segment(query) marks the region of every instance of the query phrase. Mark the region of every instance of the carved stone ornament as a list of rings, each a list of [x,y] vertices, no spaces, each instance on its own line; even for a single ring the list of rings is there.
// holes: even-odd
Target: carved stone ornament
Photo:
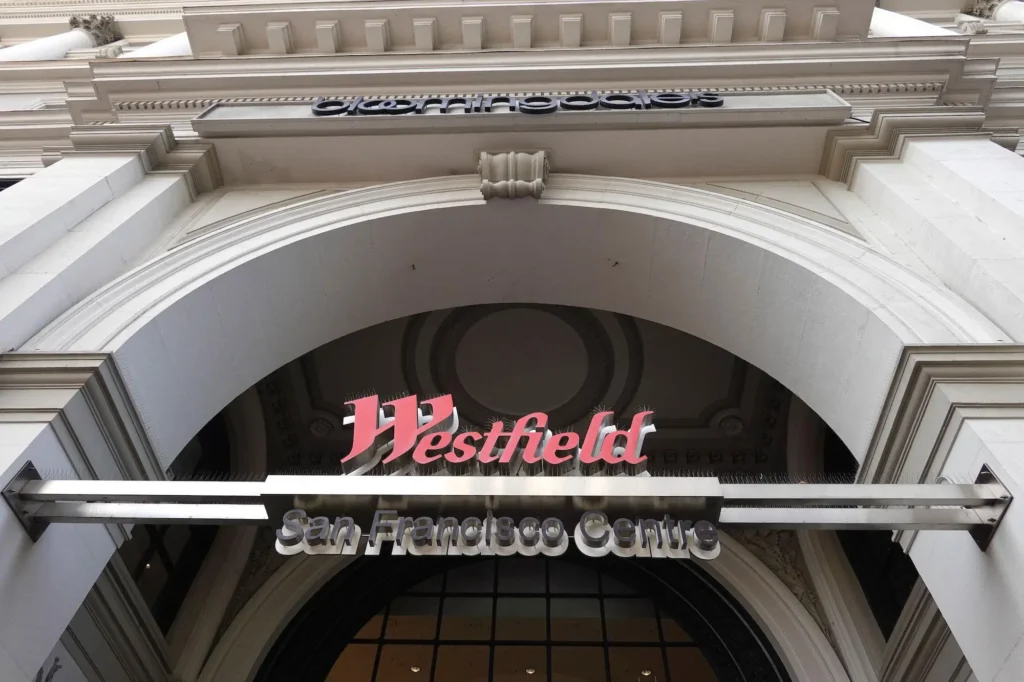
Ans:
[[[831,644],[835,645],[830,629],[826,626],[827,620],[822,611],[819,600],[807,576],[796,536],[792,531],[748,530],[731,531],[729,534],[747,549],[778,577],[800,602],[815,621]]]
[[[115,45],[111,44],[109,45],[103,46],[97,49],[96,56],[100,58],[115,58],[120,56],[123,52],[123,46],[120,44]]]
[[[481,179],[480,190],[485,200],[496,198],[507,198],[512,199],[530,196],[539,200],[544,190],[549,171],[549,163],[545,152],[540,151],[535,153],[515,152],[493,154],[481,152],[478,169]]]
[[[977,17],[984,19],[992,18],[995,11],[1006,0],[975,0],[964,10],[964,14]]]
[[[111,15],[90,15],[86,17],[72,16],[69,21],[70,28],[86,30],[92,37],[96,46],[101,46],[124,39],[114,19]]]
[[[313,419],[309,427],[311,434],[319,438],[325,438],[331,434],[334,428],[332,423],[327,419],[323,418]]]
[[[987,27],[983,20],[979,19],[966,20],[962,18],[957,20],[956,27],[958,32],[965,35],[982,35],[987,33]]]

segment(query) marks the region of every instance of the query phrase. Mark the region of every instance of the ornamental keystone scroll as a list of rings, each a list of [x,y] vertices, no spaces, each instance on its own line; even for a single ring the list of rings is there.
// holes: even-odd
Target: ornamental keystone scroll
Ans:
[[[512,199],[530,196],[536,199],[541,198],[549,172],[549,164],[545,151],[533,152],[535,153],[515,152],[493,154],[482,152],[479,159],[478,169],[481,179],[480,190],[485,200],[496,198],[507,198]]]

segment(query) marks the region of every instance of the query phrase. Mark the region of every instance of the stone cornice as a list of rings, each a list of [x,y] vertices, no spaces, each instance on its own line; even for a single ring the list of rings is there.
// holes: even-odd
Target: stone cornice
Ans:
[[[840,98],[827,90],[802,90],[786,93],[737,93],[727,96],[724,107],[716,108],[691,107],[675,110],[649,110],[639,117],[632,111],[573,112],[564,110],[549,116],[519,116],[515,119],[498,112],[440,116],[409,115],[401,116],[312,116],[306,103],[216,105],[192,121],[193,128],[203,139],[245,137],[282,138],[294,136],[353,136],[383,134],[400,135],[413,134],[503,132],[514,119],[516,131],[539,131],[622,130],[694,128],[750,128],[766,126],[840,126],[850,113],[850,106]]]
[[[913,137],[991,136],[991,133],[981,131],[985,121],[984,110],[974,107],[934,107],[918,109],[875,110],[870,124],[844,127],[830,132],[826,140],[820,172],[824,176],[836,181],[850,182],[856,165],[862,159],[894,159],[900,157],[906,139]]]
[[[941,80],[915,83],[854,83],[791,85],[771,85],[742,87],[707,85],[704,89],[728,95],[734,93],[755,93],[774,94],[801,93],[819,90],[832,92],[846,99],[893,96],[903,98],[916,95],[923,97],[937,97],[945,85]],[[187,110],[201,111],[218,104],[264,104],[313,103],[318,96],[273,96],[130,100],[118,100],[112,103],[113,110],[120,112],[178,111]],[[400,92],[367,92],[368,97],[424,97],[424,93]],[[551,91],[542,91],[545,95]]]
[[[1020,410],[1024,396],[1024,344],[980,344],[957,346],[907,346],[897,365],[889,392],[882,407],[877,427],[858,475],[858,481],[868,483],[913,482],[932,482],[941,469],[945,454],[941,443],[955,435],[958,411],[978,409],[995,410]]]
[[[194,142],[177,142],[169,125],[135,124],[119,124],[115,126],[88,125],[84,126],[72,126],[70,132],[71,148],[57,148],[44,150],[44,162],[52,163],[65,156],[87,154],[138,153],[142,159],[147,172],[152,174],[169,173],[181,174],[185,176],[193,196],[213,190],[221,184],[220,170],[215,152],[209,144]]]
[[[202,60],[159,60],[135,61],[130,58],[93,62],[94,76],[102,79],[149,76],[204,77],[259,74],[263,76],[323,73],[336,80],[338,76],[368,74],[373,82],[388,74],[427,76],[439,69],[470,72],[476,75],[478,83],[490,83],[510,72],[548,72],[559,69],[610,68],[685,69],[685,77],[692,80],[703,77],[702,71],[716,69],[720,75],[741,67],[773,68],[790,76],[805,76],[817,72],[835,77],[837,62],[843,62],[848,73],[870,72],[872,65],[891,74],[895,59],[900,65],[900,73],[912,72],[916,64],[929,73],[945,75],[949,71],[948,63],[964,59],[970,39],[966,37],[916,40],[912,42],[878,41],[856,41],[840,43],[799,42],[766,44],[682,45],[673,47],[643,46],[612,50],[596,48],[556,49],[520,51],[486,50],[467,52],[406,53],[325,55],[321,54],[259,55]]]
[[[724,4],[719,0],[688,0],[685,12],[674,0],[634,0],[625,4],[609,0],[549,0],[513,3],[497,0],[434,0],[424,3],[382,0],[335,2],[238,3],[185,8],[184,19],[195,55],[222,56],[243,54],[428,52],[449,50],[577,48],[582,45],[622,48],[635,46],[722,43],[781,42],[785,35],[790,40],[848,40],[866,37],[873,7],[862,0],[831,0],[822,8],[816,0],[736,0]],[[710,9],[719,12],[726,21],[709,21]],[[762,25],[766,11],[772,16],[772,31]],[[288,38],[269,39],[270,33]]]
[[[85,479],[161,480],[165,477],[142,426],[120,374],[110,355],[106,353],[19,353],[0,354],[0,421],[48,422],[63,446],[74,468],[73,476]]]

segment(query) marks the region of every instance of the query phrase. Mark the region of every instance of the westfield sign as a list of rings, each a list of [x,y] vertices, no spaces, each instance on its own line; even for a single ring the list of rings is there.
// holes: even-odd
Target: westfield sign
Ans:
[[[350,452],[340,460],[345,473],[367,473],[379,466],[388,471],[424,469],[430,470],[449,469],[466,473],[478,468],[481,473],[568,473],[574,469],[583,474],[597,473],[612,467],[631,474],[643,470],[647,458],[641,453],[644,438],[655,431],[652,411],[643,411],[634,415],[628,428],[621,429],[614,423],[614,412],[598,412],[594,414],[584,435],[569,431],[554,433],[548,428],[549,416],[540,412],[528,414],[513,422],[494,421],[486,432],[461,429],[451,394],[420,401],[413,395],[381,403],[378,396],[365,397],[347,402],[350,412],[343,424],[353,426],[353,442]]]

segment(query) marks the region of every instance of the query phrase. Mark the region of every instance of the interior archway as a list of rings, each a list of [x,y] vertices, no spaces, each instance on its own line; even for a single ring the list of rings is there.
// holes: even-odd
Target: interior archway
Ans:
[[[514,680],[606,682],[727,682],[748,680],[788,682],[790,678],[761,630],[720,586],[691,561],[633,562],[610,557],[595,561],[572,552],[556,559],[532,558],[517,559],[377,557],[358,559],[334,577],[292,620],[269,653],[254,680],[261,682],[287,679],[291,682],[421,682],[510,682]]]
[[[852,238],[808,220],[766,207],[698,189],[616,178],[553,176],[542,201],[481,201],[477,177],[460,176],[325,194],[230,220],[138,268],[84,301],[26,344],[25,350],[112,350],[155,451],[166,466],[205,423],[237,395],[276,368],[329,341],[380,322],[434,309],[507,302],[570,305],[628,314],[679,329],[724,348],[777,378],[824,418],[858,458],[865,452],[898,355],[906,343],[1005,342],[1006,335],[949,291],[921,279]]]
[[[779,382],[729,352],[683,332],[632,317],[595,310],[533,304],[504,304],[437,310],[379,324],[337,339],[272,372],[247,393],[257,401],[266,430],[267,470],[272,473],[340,473],[335,465],[350,447],[351,430],[342,427],[345,399],[372,392],[384,395],[453,393],[467,427],[480,426],[495,418],[513,419],[540,408],[564,416],[564,428],[587,429],[592,409],[604,404],[626,422],[633,411],[652,408],[657,431],[643,442],[650,475],[683,475],[700,471],[727,479],[760,480],[787,475],[787,414],[792,396]],[[306,636],[281,636],[325,599],[323,585],[356,566],[346,557],[282,557],[273,550],[273,529],[264,529],[257,538],[248,573],[265,579],[244,580],[237,590],[236,608],[227,613],[228,630],[210,658],[203,681],[251,680],[265,656],[276,646],[284,660],[305,648],[289,649]],[[725,537],[723,555],[706,566],[706,576],[756,631],[755,649],[777,651],[783,668],[795,680],[846,680],[813,610],[780,577],[746,550],[742,542]],[[331,626],[343,626],[348,608],[322,614]],[[322,660],[310,675],[327,675],[330,660]],[[350,594],[367,592],[357,582],[347,581]],[[531,641],[545,650],[558,643]],[[690,592],[677,585],[683,598]]]

